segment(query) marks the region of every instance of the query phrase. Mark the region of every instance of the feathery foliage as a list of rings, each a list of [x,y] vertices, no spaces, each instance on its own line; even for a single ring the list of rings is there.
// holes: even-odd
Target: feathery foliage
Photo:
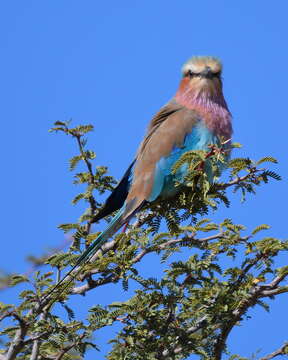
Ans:
[[[245,319],[250,318],[250,309],[258,305],[269,311],[266,299],[288,292],[288,286],[284,284],[288,276],[288,266],[278,267],[277,259],[280,253],[287,253],[288,241],[261,235],[270,228],[267,224],[258,225],[250,233],[243,225],[233,223],[231,219],[225,219],[217,225],[207,217],[221,206],[230,207],[230,199],[234,192],[240,192],[243,202],[248,194],[255,194],[258,187],[272,180],[281,180],[280,176],[268,168],[263,168],[265,163],[277,164],[277,160],[270,156],[254,161],[248,158],[233,158],[225,163],[225,146],[213,147],[208,153],[201,151],[191,151],[184,154],[174,166],[174,172],[186,163],[190,172],[186,178],[186,186],[179,184],[179,194],[168,201],[159,200],[143,209],[133,224],[127,227],[126,232],[114,235],[81,271],[73,283],[65,282],[55,295],[55,306],[43,301],[64,274],[75,264],[81,253],[99,235],[92,230],[93,218],[103,206],[98,195],[111,191],[116,182],[107,172],[107,167],[94,165],[95,152],[87,149],[86,134],[93,130],[92,125],[82,125],[71,128],[70,123],[57,121],[51,131],[63,133],[75,140],[79,152],[69,161],[69,170],[75,171],[73,183],[87,187],[72,200],[73,206],[82,201],[87,204],[87,208],[77,221],[59,225],[59,229],[70,234],[73,240],[69,248],[40,258],[31,258],[37,267],[46,264],[45,268],[35,271],[32,277],[16,274],[2,276],[1,281],[2,288],[22,286],[17,305],[0,303],[0,318],[3,324],[1,332],[3,359],[83,359],[88,351],[98,351],[98,330],[114,324],[122,324],[116,336],[110,340],[111,350],[107,355],[108,360],[131,359],[184,359],[193,354],[204,360],[219,360],[228,354],[227,339],[234,327]],[[87,319],[79,319],[77,306],[73,306],[68,302],[71,295],[79,297],[97,288],[101,296],[101,285],[118,283],[129,296],[128,300],[115,302],[111,292],[111,302],[107,304],[97,304],[86,311]],[[155,254],[165,271],[156,278],[151,269],[151,277],[144,277],[139,270],[137,263],[147,261],[147,254]],[[279,349],[267,359],[288,354],[288,348],[286,343]],[[219,180],[221,171],[224,167],[229,174],[227,182]],[[230,359],[248,359],[236,354],[230,354]],[[81,298],[81,309],[85,308],[85,298]],[[129,290],[132,283],[135,291]],[[236,149],[240,144],[234,143]]]

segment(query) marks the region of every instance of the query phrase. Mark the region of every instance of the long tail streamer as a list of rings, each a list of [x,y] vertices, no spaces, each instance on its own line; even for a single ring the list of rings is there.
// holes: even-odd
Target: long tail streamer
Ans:
[[[82,254],[78,259],[75,265],[65,275],[43,298],[41,302],[42,303],[42,307],[46,305],[51,301],[51,305],[57,298],[57,296],[61,295],[70,285],[81,271],[83,267],[93,256],[102,246],[123,224],[126,220],[123,217],[124,207],[122,207],[111,221],[108,226],[94,241]],[[51,297],[55,291],[56,293],[56,297]],[[65,285],[66,286],[62,286],[66,279],[67,281]],[[59,291],[56,290],[59,289]]]

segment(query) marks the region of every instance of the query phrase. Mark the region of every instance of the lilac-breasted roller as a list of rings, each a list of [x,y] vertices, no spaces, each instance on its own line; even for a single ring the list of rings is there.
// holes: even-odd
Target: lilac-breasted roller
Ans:
[[[221,75],[222,67],[218,59],[208,56],[206,57],[193,57],[185,63],[182,70],[183,76],[175,96],[154,116],[149,124],[147,133],[139,147],[134,160],[118,185],[108,198],[102,210],[95,217],[93,221],[97,221],[117,210],[119,210],[108,226],[80,257],[74,268],[89,260],[108,238],[112,235],[138,211],[146,203],[152,202],[160,198],[165,199],[175,195],[180,188],[175,186],[175,181],[185,184],[185,176],[187,172],[187,166],[182,165],[175,174],[172,174],[173,164],[186,152],[192,150],[208,150],[211,144],[220,144],[220,138],[229,141],[232,135],[231,116],[223,95]]]

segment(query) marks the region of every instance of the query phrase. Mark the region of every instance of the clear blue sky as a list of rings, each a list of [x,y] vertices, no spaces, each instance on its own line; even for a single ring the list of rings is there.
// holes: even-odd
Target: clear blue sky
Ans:
[[[261,223],[272,224],[271,234],[285,239],[287,210],[283,203],[287,196],[287,66],[288,62],[287,33],[288,2],[284,0],[226,1],[160,0],[150,1],[130,0],[116,1],[74,0],[24,1],[2,1],[0,8],[1,83],[0,98],[2,172],[1,181],[1,235],[2,241],[1,266],[2,270],[25,272],[29,266],[24,257],[30,254],[38,255],[51,246],[58,246],[63,240],[63,234],[56,229],[58,223],[74,222],[82,210],[81,206],[73,208],[69,201],[78,190],[70,184],[72,175],[68,172],[67,159],[75,154],[75,148],[65,136],[48,134],[48,130],[56,120],[74,119],[74,123],[94,123],[95,131],[90,138],[90,145],[97,153],[97,165],[109,165],[111,175],[119,178],[132,159],[150,118],[174,94],[180,78],[180,66],[192,55],[216,55],[224,62],[224,87],[226,98],[234,117],[234,139],[245,145],[239,154],[256,158],[271,154],[280,160],[279,166],[275,167],[283,177],[282,183],[272,182],[244,204],[240,204],[237,195],[230,210],[222,209],[217,218],[229,217],[252,228]],[[261,355],[271,351],[287,339],[287,297],[283,295],[275,302],[270,315],[261,310],[253,311],[254,318],[233,332],[229,340],[231,351],[248,357],[255,349],[262,349]],[[106,286],[87,296],[87,305],[125,298],[120,288]],[[109,335],[107,331],[97,340],[103,345]],[[13,301],[12,295],[1,293],[9,301]],[[86,359],[96,359],[92,351]]]

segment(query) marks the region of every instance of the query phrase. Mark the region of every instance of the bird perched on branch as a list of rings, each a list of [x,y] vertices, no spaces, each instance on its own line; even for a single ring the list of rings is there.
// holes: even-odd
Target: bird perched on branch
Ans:
[[[84,251],[71,271],[89,260],[108,238],[112,235],[138,211],[146,203],[152,202],[159,198],[168,199],[178,191],[174,182],[184,183],[187,172],[187,166],[183,165],[176,173],[172,175],[172,169],[177,160],[186,152],[192,150],[208,150],[211,144],[220,144],[220,137],[228,142],[232,135],[231,116],[223,95],[221,75],[222,66],[218,59],[206,55],[206,57],[193,57],[185,63],[182,69],[183,76],[176,94],[152,119],[148,127],[147,133],[137,151],[135,159],[128,169],[120,182],[108,198],[103,208],[94,218],[94,223],[117,210],[119,210],[108,226],[88,248]]]
[[[118,185],[107,200],[103,208],[93,220],[97,221],[117,210],[120,209],[107,228],[91,246],[86,253],[90,255],[95,252],[103,242],[132,217],[145,203],[154,201],[159,198],[170,198],[179,188],[174,187],[175,181],[183,183],[188,167],[183,166],[175,175],[171,175],[173,166],[178,159],[186,152],[192,150],[208,150],[211,144],[219,144],[221,138],[229,140],[232,134],[231,116],[223,95],[221,76],[222,66],[218,59],[209,56],[205,57],[194,57],[187,61],[182,68],[183,76],[178,89],[174,98],[165,105],[152,119],[149,125],[147,133],[139,147],[135,159]]]

